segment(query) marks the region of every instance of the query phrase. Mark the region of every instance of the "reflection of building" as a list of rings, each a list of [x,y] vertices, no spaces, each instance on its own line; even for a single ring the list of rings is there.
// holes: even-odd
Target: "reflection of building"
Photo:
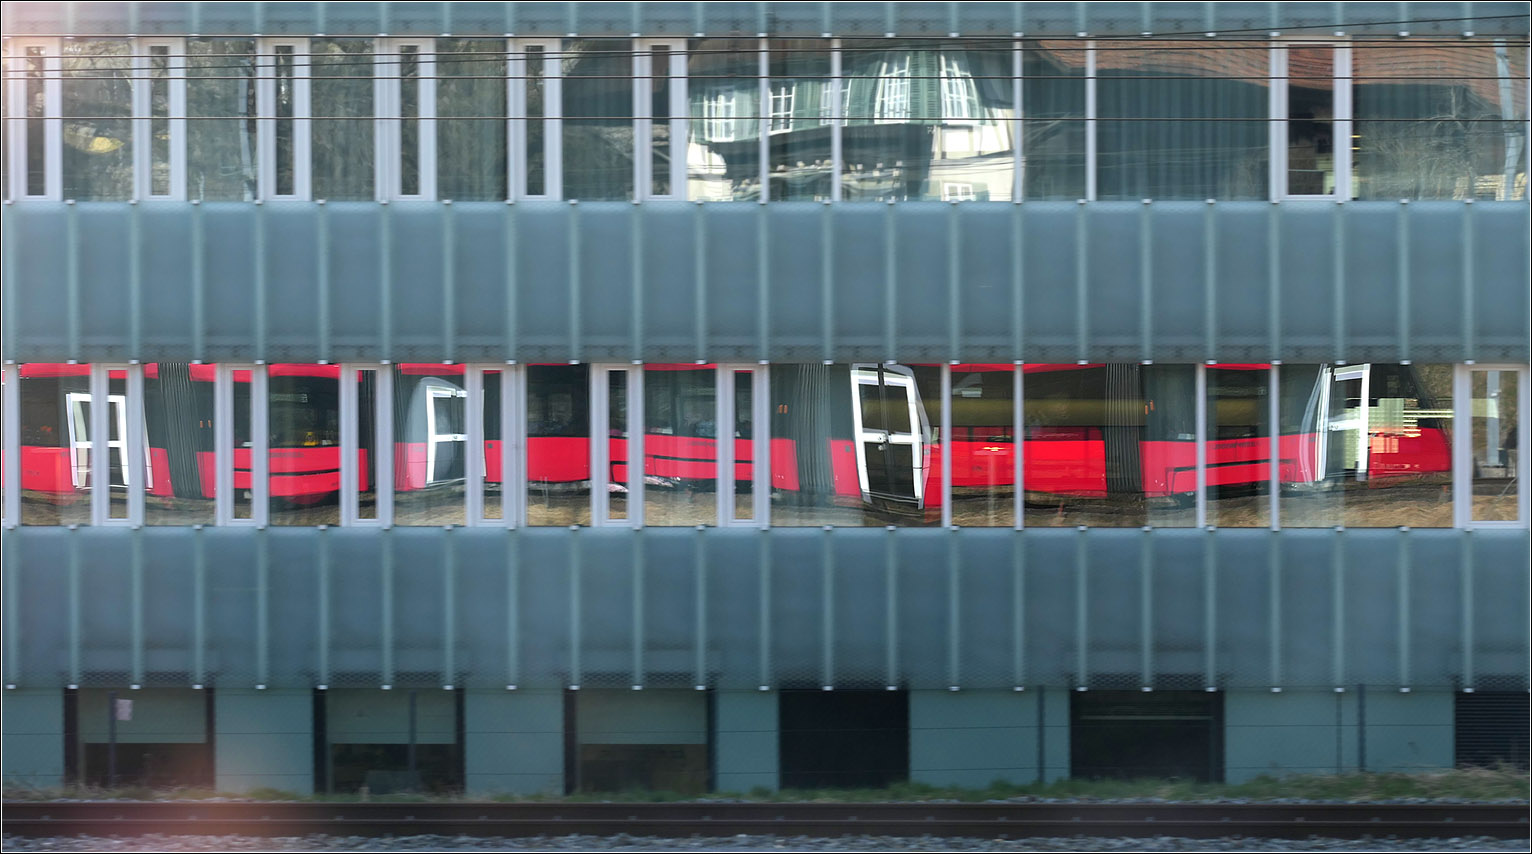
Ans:
[[[40,784],[102,780],[109,692],[136,699],[121,772],[238,790],[420,786],[474,791],[955,783],[1147,774],[1239,780],[1261,773],[1433,767],[1525,758],[1527,549],[1526,22],[1522,7],[1473,4],[1477,20],[1360,26],[1349,4],[1210,4],[1190,31],[1178,4],[1079,4],[1069,21],[1051,4],[768,4],[721,16],[708,4],[390,4],[12,4],[6,4],[3,504],[5,777]]]

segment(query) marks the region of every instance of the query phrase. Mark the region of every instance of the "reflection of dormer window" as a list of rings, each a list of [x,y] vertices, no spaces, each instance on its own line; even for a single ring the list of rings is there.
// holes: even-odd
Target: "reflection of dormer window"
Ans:
[[[736,117],[736,97],[733,91],[718,91],[711,94],[704,102],[705,134],[708,142],[726,142],[734,140],[734,121]]]
[[[943,53],[940,57],[940,72],[943,118],[948,121],[973,121],[979,118],[977,88],[970,72],[963,63],[959,61],[959,57]]]
[[[770,132],[791,131],[796,97],[796,83],[775,84],[771,91],[771,111]]]
[[[883,122],[908,120],[910,116],[910,56],[908,54],[893,60],[885,60],[880,64],[879,79],[874,114],[877,121]]]
[[[827,80],[822,83],[820,106],[819,112],[821,125],[828,125],[832,123],[832,97],[837,86],[836,82]],[[839,82],[840,102],[840,109],[842,117],[847,116],[850,102],[851,84],[851,78],[845,78]]]

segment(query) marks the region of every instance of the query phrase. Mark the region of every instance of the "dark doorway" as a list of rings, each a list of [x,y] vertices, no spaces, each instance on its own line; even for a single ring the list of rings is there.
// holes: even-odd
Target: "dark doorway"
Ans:
[[[1071,705],[1071,777],[1087,779],[1177,778],[1208,782],[1223,780],[1223,693],[1170,691],[1140,692],[1091,691],[1074,693]]]
[[[847,691],[783,690],[779,696],[779,743],[780,783],[783,788],[882,787],[909,779],[908,693],[901,691]]]
[[[1461,766],[1499,767],[1508,766],[1528,771],[1529,763],[1528,722],[1529,716],[1529,695],[1525,692],[1476,692],[1456,694],[1454,712],[1455,734],[1455,764]]]

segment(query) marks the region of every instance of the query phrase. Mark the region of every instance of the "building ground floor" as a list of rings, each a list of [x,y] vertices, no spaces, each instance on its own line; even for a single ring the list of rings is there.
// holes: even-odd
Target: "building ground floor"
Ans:
[[[413,689],[397,686],[263,691],[244,687],[17,689],[4,692],[4,776],[6,784],[49,788],[69,784],[209,788],[231,792],[463,791],[472,794],[601,791],[745,792],[783,788],[878,787],[903,781],[941,786],[981,787],[1076,778],[1158,777],[1235,783],[1265,775],[1427,770],[1504,763],[1527,767],[1528,692],[1365,689],[1186,691],[1079,691],[1037,687],[1013,691],[592,689],[558,691]]]

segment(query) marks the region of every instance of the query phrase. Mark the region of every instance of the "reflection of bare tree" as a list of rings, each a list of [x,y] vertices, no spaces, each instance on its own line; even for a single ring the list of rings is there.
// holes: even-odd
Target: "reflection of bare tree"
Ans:
[[[1358,168],[1362,198],[1473,198],[1480,174],[1494,173],[1492,151],[1500,129],[1497,115],[1459,86],[1428,88],[1432,108],[1429,115],[1406,121],[1358,121]]]

